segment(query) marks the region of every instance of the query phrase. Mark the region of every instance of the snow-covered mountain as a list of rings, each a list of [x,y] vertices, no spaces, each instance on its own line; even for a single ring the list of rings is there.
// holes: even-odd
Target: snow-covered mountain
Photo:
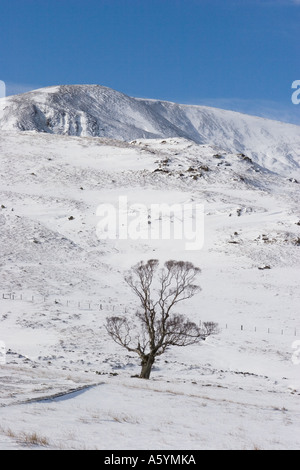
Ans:
[[[0,449],[44,448],[57,449],[165,449],[166,453],[171,449],[300,449],[299,362],[300,352],[299,287],[300,249],[299,172],[299,127],[216,109],[136,99],[100,86],[63,86],[40,90],[1,101],[0,130],[0,346],[6,350],[5,364],[0,360]],[[124,280],[124,274],[135,262],[154,258],[163,261],[171,259],[191,261],[202,270],[198,281],[203,291],[177,308],[194,322],[211,321],[219,323],[220,333],[199,344],[183,348],[170,348],[156,362],[149,382],[136,378],[141,366],[136,355],[121,348],[110,339],[105,328],[106,316],[125,315],[133,320],[139,303]],[[99,205],[108,204],[117,209],[120,196],[126,196],[128,203],[127,217],[136,224],[139,207],[160,203],[179,208],[192,203],[204,206],[204,243],[202,248],[188,251],[183,241],[173,237],[107,239],[98,235]],[[150,230],[159,221],[172,223],[181,216],[177,211],[171,221],[166,213],[147,216],[145,227]],[[187,227],[194,225],[190,214]]]
[[[288,167],[291,176],[299,170],[300,156],[300,127],[230,111],[201,106],[182,105],[164,101],[140,99],[130,97],[112,89],[96,85],[72,85],[45,88],[0,100],[0,130],[33,131],[76,136],[89,136],[106,137],[128,141],[139,138],[157,138],[184,137],[197,143],[214,145],[226,151],[245,154],[270,170],[281,172],[283,164]]]

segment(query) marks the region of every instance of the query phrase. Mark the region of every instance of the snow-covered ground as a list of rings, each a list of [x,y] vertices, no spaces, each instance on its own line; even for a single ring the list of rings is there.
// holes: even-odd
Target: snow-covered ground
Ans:
[[[228,152],[243,152],[270,170],[281,171],[283,166],[291,176],[299,169],[297,157],[300,153],[300,141],[299,126],[279,122],[231,111],[203,106],[184,105],[165,101],[133,98],[117,91],[100,85],[64,85],[44,88],[0,100],[0,130],[34,131],[53,134],[80,136],[107,137],[126,141],[143,138],[164,138],[181,137],[203,145],[219,146]]]
[[[141,139],[128,143],[105,138],[76,137],[28,132],[2,131],[0,137],[0,224],[1,246],[0,273],[0,340],[7,346],[6,365],[0,365],[0,448],[107,449],[300,449],[300,367],[293,347],[300,338],[299,302],[300,298],[299,276],[300,260],[299,156],[293,155],[293,177],[290,177],[291,161],[278,159],[272,173],[272,160],[263,166],[263,160],[236,154],[208,145],[200,145],[183,138]],[[222,332],[197,345],[171,349],[159,358],[149,381],[134,378],[140,371],[138,358],[119,347],[109,338],[104,327],[106,317],[115,314],[134,315],[138,303],[124,280],[124,272],[138,261],[152,258],[189,260],[202,269],[198,280],[203,292],[181,305],[180,311],[195,321],[216,321]],[[96,231],[99,220],[96,209],[103,203],[116,204],[119,196],[127,196],[128,204],[175,203],[198,203],[204,205],[204,245],[201,250],[187,251],[181,240],[99,240]]]

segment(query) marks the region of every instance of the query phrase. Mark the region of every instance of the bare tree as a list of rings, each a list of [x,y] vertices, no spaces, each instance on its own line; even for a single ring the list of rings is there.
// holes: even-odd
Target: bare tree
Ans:
[[[159,260],[149,260],[147,263],[140,262],[132,268],[129,274],[124,278],[140,301],[140,309],[136,313],[136,320],[133,324],[127,317],[114,316],[107,319],[106,328],[108,333],[116,343],[124,347],[130,352],[137,353],[141,360],[141,378],[149,379],[152,368],[156,358],[164,353],[169,346],[188,346],[203,340],[208,336],[217,332],[217,325],[212,322],[201,327],[190,321],[183,315],[170,312],[177,304],[192,297],[202,289],[194,283],[201,270],[189,262],[168,260],[159,271]]]

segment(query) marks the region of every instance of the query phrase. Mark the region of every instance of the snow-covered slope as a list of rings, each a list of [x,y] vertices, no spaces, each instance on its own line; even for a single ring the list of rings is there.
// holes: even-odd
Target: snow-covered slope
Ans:
[[[153,138],[184,137],[197,143],[217,146],[229,152],[244,153],[260,164],[271,170],[280,172],[287,167],[291,176],[299,171],[300,157],[300,127],[225,110],[199,106],[182,105],[163,101],[153,100],[137,99],[105,87],[96,85],[70,85],[45,88],[0,100],[0,130],[33,130],[41,132],[79,136],[100,136],[130,141],[139,138]]]
[[[272,172],[245,156],[182,138],[138,139],[128,142],[92,137],[76,137],[46,133],[0,131],[0,286],[0,340],[5,342],[7,349],[6,364],[0,366],[0,448],[12,448],[95,449],[300,449],[299,364],[293,360],[295,341],[300,339],[299,303],[300,235],[299,184]],[[137,260],[155,258],[163,261],[167,259],[190,260],[202,270],[199,280],[203,292],[181,305],[179,311],[195,321],[216,321],[222,332],[203,343],[185,348],[172,348],[158,359],[148,382],[131,377],[141,371],[138,358],[112,342],[104,327],[106,317],[113,315],[134,315],[137,305],[136,299],[124,281],[124,274]],[[186,251],[180,240],[104,240],[97,237],[97,206],[102,203],[116,204],[120,195],[128,197],[128,203],[204,203],[205,217],[205,240],[202,250]],[[289,162],[283,159],[282,168],[285,174],[289,169]],[[52,398],[70,391],[75,393]]]

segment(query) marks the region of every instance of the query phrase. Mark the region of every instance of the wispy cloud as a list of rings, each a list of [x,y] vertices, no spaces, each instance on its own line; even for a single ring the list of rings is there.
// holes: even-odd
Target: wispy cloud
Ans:
[[[6,88],[6,94],[7,96],[25,93],[31,91],[35,89],[41,88],[41,86],[40,85],[26,84],[9,82],[5,82]]]
[[[300,0],[278,0],[284,3],[294,5],[299,5],[300,7]]]
[[[292,102],[286,103],[277,102],[269,100],[261,100],[257,99],[255,100],[232,98],[224,98],[214,99],[195,100],[193,103],[189,102],[188,104],[195,104],[240,112],[246,114],[257,116],[265,118],[293,124],[300,125],[300,105],[293,105]]]
[[[263,6],[285,5],[296,6],[300,6],[300,0],[245,0],[246,3],[250,4],[252,3],[257,4]]]
[[[266,0],[266,3],[280,4],[291,5],[299,5],[300,7],[300,0]]]

